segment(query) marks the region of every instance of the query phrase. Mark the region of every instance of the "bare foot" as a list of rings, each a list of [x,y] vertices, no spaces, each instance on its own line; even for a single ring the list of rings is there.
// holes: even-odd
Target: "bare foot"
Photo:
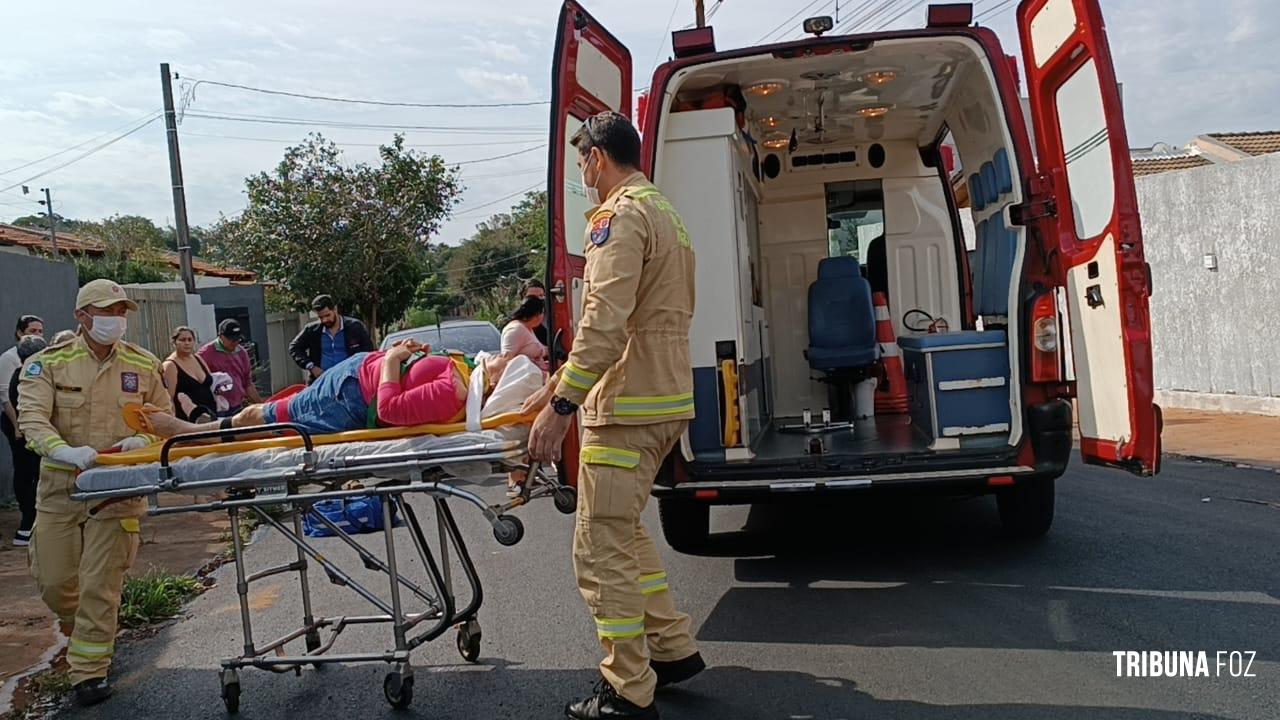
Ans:
[[[185,433],[197,432],[205,428],[200,425],[183,421],[170,414],[158,410],[155,406],[147,405],[144,409],[147,413],[147,417],[155,433],[163,437],[171,437]]]

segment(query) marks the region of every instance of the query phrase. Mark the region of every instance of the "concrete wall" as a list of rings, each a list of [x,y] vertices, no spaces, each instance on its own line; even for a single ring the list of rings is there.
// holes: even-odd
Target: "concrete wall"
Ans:
[[[0,350],[7,350],[13,343],[13,331],[18,316],[22,314],[36,314],[45,321],[46,337],[51,338],[58,330],[74,328],[75,323],[73,316],[75,295],[78,289],[77,275],[73,264],[55,262],[18,253],[0,253]],[[8,444],[0,438],[0,501],[12,498],[12,466]]]
[[[1280,415],[1280,343],[1276,306],[1280,290],[1280,158],[1279,154],[1242,161],[1138,178],[1137,185],[1146,257],[1152,268],[1154,293],[1151,302],[1156,383],[1161,401],[1170,405]],[[1216,253],[1217,272],[1204,269],[1204,254]]]

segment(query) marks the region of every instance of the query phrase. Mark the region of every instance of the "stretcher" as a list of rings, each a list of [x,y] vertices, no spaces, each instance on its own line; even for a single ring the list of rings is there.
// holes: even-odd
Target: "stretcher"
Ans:
[[[490,524],[496,541],[505,546],[516,545],[524,535],[523,524],[510,512],[536,498],[551,497],[561,513],[575,512],[576,491],[558,481],[554,468],[526,464],[523,437],[528,427],[485,421],[486,430],[438,435],[416,434],[412,428],[362,431],[353,437],[313,436],[302,427],[288,423],[181,435],[131,454],[102,457],[108,462],[79,474],[73,499],[89,502],[91,513],[122,499],[146,497],[151,515],[190,512],[228,512],[232,528],[239,528],[242,516],[251,516],[296,547],[296,561],[249,572],[241,533],[232,531],[233,558],[243,637],[242,654],[222,661],[219,673],[222,700],[229,714],[239,711],[241,670],[248,668],[299,674],[304,666],[374,662],[391,664],[383,685],[384,698],[399,710],[412,702],[414,681],[411,651],[455,628],[458,653],[471,663],[480,657],[481,628],[477,617],[483,598],[482,585],[448,501],[457,500],[476,507]],[[249,589],[252,584],[288,572],[296,575],[300,590],[301,626],[265,643],[254,636]],[[320,501],[377,495],[382,502],[382,543],[361,543],[314,507]],[[323,617],[316,615],[308,571],[317,564],[329,582],[350,590],[374,608],[373,614]],[[367,625],[390,625],[391,650],[368,653],[332,653],[332,648],[345,629]],[[514,470],[528,473],[519,496],[491,505],[463,486],[499,478]],[[438,532],[433,545],[407,496],[415,494],[431,497]],[[342,555],[389,583],[383,596],[338,564]],[[422,572],[406,576],[396,543],[407,536]],[[453,568],[455,555],[469,593],[466,604],[459,606]],[[326,527],[333,536],[320,540],[303,534],[303,518]],[[161,494],[196,495],[199,499],[190,505],[160,506]],[[250,440],[243,436],[288,433],[287,437]],[[381,557],[369,547],[383,545]]]

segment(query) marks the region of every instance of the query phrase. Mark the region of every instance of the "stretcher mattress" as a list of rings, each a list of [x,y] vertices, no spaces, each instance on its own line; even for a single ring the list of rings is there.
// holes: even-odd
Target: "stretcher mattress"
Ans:
[[[518,454],[527,436],[528,427],[524,425],[508,425],[499,428],[477,432],[459,432],[447,435],[418,435],[382,440],[333,441],[315,445],[315,467],[338,465],[345,460],[386,455],[454,453],[469,456],[503,453]],[[201,447],[203,454],[176,458],[179,451],[171,453],[170,467],[177,493],[183,484],[226,480],[226,486],[278,482],[280,472],[303,466],[305,451],[299,442],[247,450],[236,448],[247,443],[231,443]],[[160,465],[157,458],[155,462],[125,465],[101,465],[80,473],[75,483],[79,492],[95,492],[136,489],[142,494],[157,487],[160,482]],[[492,475],[491,462],[451,460],[448,469],[450,476],[462,478]],[[203,486],[199,492],[209,492],[209,487]],[[277,438],[273,441],[287,440],[292,438]]]

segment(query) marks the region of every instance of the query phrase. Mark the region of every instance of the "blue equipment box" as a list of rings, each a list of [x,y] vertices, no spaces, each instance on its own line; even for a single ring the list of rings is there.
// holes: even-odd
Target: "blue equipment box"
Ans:
[[[931,439],[931,449],[958,449],[960,437],[1004,433],[1009,431],[1011,419],[1008,346],[1005,331],[973,332],[969,331],[898,338],[898,344],[902,351],[912,423]]]

